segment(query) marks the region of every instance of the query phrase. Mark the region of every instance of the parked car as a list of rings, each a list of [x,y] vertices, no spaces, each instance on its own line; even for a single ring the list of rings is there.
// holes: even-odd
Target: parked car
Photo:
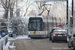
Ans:
[[[51,39],[52,42],[57,41],[63,41],[67,42],[67,31],[65,30],[54,30],[52,36],[51,37],[52,41]]]
[[[63,28],[55,27],[51,30],[49,39],[51,40],[51,36],[52,36],[54,30],[61,30]]]

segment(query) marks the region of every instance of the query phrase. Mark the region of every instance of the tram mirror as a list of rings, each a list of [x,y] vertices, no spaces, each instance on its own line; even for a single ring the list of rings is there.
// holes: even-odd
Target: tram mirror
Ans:
[[[43,21],[42,28],[44,27],[44,23]]]
[[[42,24],[42,30],[45,30],[46,28],[44,21]]]
[[[71,38],[71,35],[69,35],[68,38]]]
[[[29,27],[29,22],[28,24],[28,29]]]

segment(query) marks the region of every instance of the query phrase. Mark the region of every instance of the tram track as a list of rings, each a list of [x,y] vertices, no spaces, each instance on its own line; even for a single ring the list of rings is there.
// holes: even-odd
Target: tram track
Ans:
[[[20,40],[16,40],[15,42],[16,50],[26,50],[26,48],[22,39],[20,42]]]
[[[35,50],[40,50],[40,48],[35,45],[33,41],[34,41],[36,40],[32,40],[30,41],[32,45],[37,49]]]
[[[23,41],[22,42],[24,49],[25,50],[26,50],[26,48]]]
[[[31,39],[27,40],[23,39],[24,40],[16,40],[15,42],[16,50],[53,50],[57,48],[59,49],[62,48],[61,50],[71,50],[69,49],[68,48],[66,43],[59,42],[61,43],[57,42],[53,43],[47,40],[50,40],[48,39]]]
[[[34,41],[35,41],[37,40],[33,40],[33,39],[29,41],[31,42],[27,45],[30,45],[33,47],[30,49],[35,48],[32,50],[37,49],[35,50],[40,50],[40,48],[39,47],[35,45]],[[28,48],[26,48],[26,45],[23,40],[22,42],[24,50],[28,50]],[[27,47],[28,47],[29,46],[27,46]]]

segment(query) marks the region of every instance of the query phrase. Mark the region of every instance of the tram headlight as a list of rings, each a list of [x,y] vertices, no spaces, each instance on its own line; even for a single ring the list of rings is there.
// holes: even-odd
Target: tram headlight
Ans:
[[[30,32],[29,33],[30,35]]]
[[[40,33],[41,35],[41,32]]]

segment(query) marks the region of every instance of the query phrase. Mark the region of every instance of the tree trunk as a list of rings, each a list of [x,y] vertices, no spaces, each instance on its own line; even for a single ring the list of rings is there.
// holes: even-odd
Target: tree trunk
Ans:
[[[14,17],[13,16],[13,8],[10,7],[10,18]]]
[[[5,12],[3,18],[8,19],[8,10],[5,10]]]
[[[16,12],[16,17],[20,17],[20,9],[17,9]]]

